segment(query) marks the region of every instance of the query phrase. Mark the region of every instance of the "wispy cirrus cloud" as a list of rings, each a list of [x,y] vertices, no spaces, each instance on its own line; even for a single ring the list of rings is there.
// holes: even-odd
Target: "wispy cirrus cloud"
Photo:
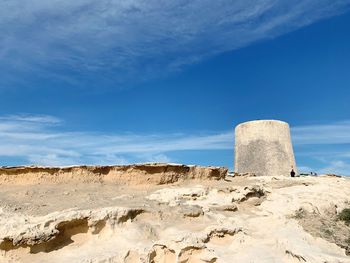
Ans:
[[[345,175],[350,175],[350,120],[342,121],[323,124],[306,125],[292,128],[292,133],[293,141],[295,146],[296,156],[301,159],[306,159],[309,161],[303,161],[303,165],[308,166],[301,170],[309,172],[312,171],[317,171],[320,173],[333,173]]]
[[[307,125],[299,127],[295,127],[292,129],[293,135],[293,139],[294,143],[299,145],[316,144],[350,144],[350,121],[342,121],[340,122],[336,122],[328,124],[323,124]]]
[[[0,88],[11,84],[24,85],[27,78],[60,79],[67,84],[76,85],[89,83],[91,87],[97,72],[101,83],[101,73],[108,79],[113,76],[112,81],[149,78],[167,72],[181,69],[185,65],[191,64],[213,55],[242,47],[259,40],[272,38],[310,24],[316,21],[349,11],[350,0],[306,0],[302,1],[250,0],[215,0],[178,0],[174,1],[160,0],[143,1],[139,0],[102,0],[98,1],[88,0],[55,0],[51,1],[37,0],[28,1],[12,0],[0,1],[0,29],[2,33],[0,40],[0,68],[2,72]]]
[[[350,164],[349,160],[343,161],[345,160],[333,160],[335,161],[331,161],[327,166],[320,169],[319,172],[325,174],[333,174],[348,175],[349,177],[350,173]]]
[[[13,115],[11,116],[0,117],[1,122],[0,127],[0,156],[7,157],[12,157],[24,159],[26,163],[32,163],[44,165],[63,165],[86,164],[123,164],[131,162],[170,162],[171,160],[166,154],[170,152],[178,151],[201,150],[215,150],[230,149],[233,145],[226,143],[233,140],[233,136],[232,132],[223,133],[201,134],[182,134],[178,133],[170,134],[137,134],[131,133],[109,134],[89,132],[62,132],[57,123],[64,123],[57,118],[50,116],[44,116],[26,115],[25,119],[22,115]]]
[[[13,124],[17,124],[20,122],[24,123],[28,123],[45,124],[43,125],[52,124],[57,124],[61,122],[62,121],[58,118],[53,116],[47,115],[35,115],[23,114],[21,115],[9,115],[0,117],[0,121],[2,121],[9,122]],[[29,129],[29,127],[33,128],[33,126],[28,126]]]

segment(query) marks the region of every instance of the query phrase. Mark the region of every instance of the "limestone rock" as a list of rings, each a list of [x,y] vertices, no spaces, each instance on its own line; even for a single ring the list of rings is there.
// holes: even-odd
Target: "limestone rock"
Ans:
[[[227,175],[228,169],[223,167],[212,167],[190,166],[175,164],[167,164],[156,163],[152,164],[139,164],[119,166],[78,166],[58,168],[59,167],[38,167],[34,166],[8,167],[0,167],[0,182],[30,184],[42,182],[64,183],[71,182],[105,182],[131,185],[154,184],[167,184],[180,181],[193,180],[218,180],[222,179]]]
[[[348,263],[350,258],[345,254],[350,252],[347,242],[350,227],[337,219],[340,211],[350,206],[350,180],[342,177],[307,177],[293,178],[282,176],[234,177],[229,180],[180,180],[170,184],[118,184],[103,177],[98,181],[68,179],[59,181],[45,180],[29,184],[19,180],[22,174],[14,174],[15,179],[0,182],[0,263],[60,263],[64,262],[81,263],[179,263],[284,262],[312,262]],[[83,177],[84,170],[78,170],[73,177]]]

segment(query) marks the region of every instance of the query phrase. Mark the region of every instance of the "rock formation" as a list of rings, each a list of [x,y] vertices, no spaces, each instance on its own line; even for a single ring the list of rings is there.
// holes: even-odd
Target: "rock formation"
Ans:
[[[60,263],[65,262],[82,263],[179,263],[284,262],[288,263],[307,262],[316,263],[320,262],[339,263],[350,262],[346,252],[350,253],[348,242],[350,227],[337,219],[342,208],[349,208],[350,180],[342,177],[308,177],[292,178],[283,176],[229,177],[222,178],[220,174],[225,171],[216,168],[163,165],[132,165],[124,167],[103,167],[46,168],[34,167],[8,168],[1,170],[1,177],[8,180],[0,180],[0,263]],[[114,173],[122,168],[126,174],[114,177]],[[128,179],[131,172],[136,178]],[[123,179],[119,185],[116,179]]]
[[[35,183],[46,182],[57,183],[80,182],[111,182],[119,184],[136,185],[149,184],[165,184],[192,179],[194,180],[199,179],[204,180],[208,179],[219,180],[226,176],[228,169],[223,167],[210,167],[192,166],[177,164],[150,163],[148,164],[137,164],[117,166],[77,166],[58,168],[60,167],[46,167],[30,166],[8,167],[0,167],[0,182],[12,183]]]
[[[235,160],[234,164],[235,172],[239,174],[251,173],[260,176],[264,175],[279,176],[289,176],[292,166],[296,172],[296,167],[290,133],[289,125],[285,122],[273,120],[260,120],[256,121],[252,121],[240,124],[235,129]]]

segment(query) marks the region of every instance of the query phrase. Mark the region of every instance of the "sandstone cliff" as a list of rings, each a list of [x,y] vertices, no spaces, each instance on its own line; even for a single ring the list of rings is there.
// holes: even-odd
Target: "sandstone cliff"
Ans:
[[[155,163],[151,164],[138,164],[118,166],[78,166],[58,168],[59,167],[43,167],[31,166],[9,167],[0,167],[0,182],[13,183],[27,183],[50,182],[58,183],[71,182],[108,182],[113,183],[134,185],[149,184],[167,184],[191,179],[196,180],[216,180],[223,179],[227,173],[227,169],[222,167],[211,167],[191,166],[176,164],[168,164]]]

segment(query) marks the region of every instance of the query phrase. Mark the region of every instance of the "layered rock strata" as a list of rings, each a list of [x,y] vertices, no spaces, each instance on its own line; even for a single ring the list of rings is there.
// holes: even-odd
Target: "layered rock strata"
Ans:
[[[227,173],[227,168],[221,167],[210,167],[192,166],[176,164],[165,164],[156,163],[152,164],[138,164],[118,166],[91,166],[55,167],[22,166],[18,167],[0,167],[0,182],[12,183],[30,183],[47,182],[60,183],[73,181],[82,182],[109,182],[121,184],[135,185],[148,184],[165,184],[188,180],[194,180],[198,179],[203,180],[216,180],[223,179]]]

